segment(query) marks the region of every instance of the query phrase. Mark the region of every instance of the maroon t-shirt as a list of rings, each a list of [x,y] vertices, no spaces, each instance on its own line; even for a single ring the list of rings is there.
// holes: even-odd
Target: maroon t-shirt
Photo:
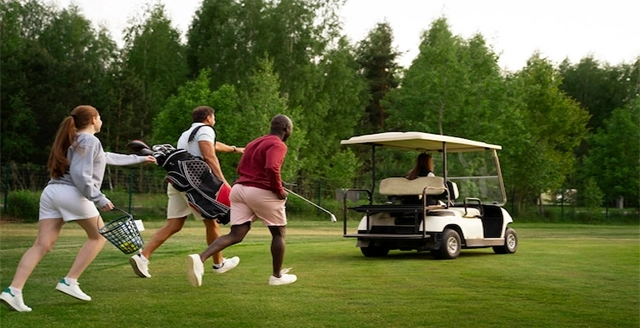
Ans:
[[[281,169],[287,150],[287,146],[278,136],[269,134],[255,139],[245,146],[245,149],[237,168],[237,172],[239,176],[235,183],[259,188],[272,191],[278,195],[283,196],[285,195],[281,180]]]

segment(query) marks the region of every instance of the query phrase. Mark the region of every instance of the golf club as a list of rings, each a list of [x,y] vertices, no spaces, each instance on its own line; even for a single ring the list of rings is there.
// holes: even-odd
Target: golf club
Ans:
[[[327,210],[316,204],[307,199],[300,195],[285,187],[284,189],[289,193],[294,195],[300,198],[306,202],[327,213],[330,214],[331,222],[336,222],[337,220],[334,214],[333,214]]]

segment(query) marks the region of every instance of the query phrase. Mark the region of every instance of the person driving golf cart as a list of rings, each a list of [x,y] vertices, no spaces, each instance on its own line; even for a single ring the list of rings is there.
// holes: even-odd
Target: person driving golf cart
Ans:
[[[433,172],[434,168],[433,159],[431,155],[426,153],[421,153],[416,157],[416,162],[414,166],[411,170],[407,172],[405,178],[409,180],[414,180],[420,177],[435,177],[435,174]],[[400,203],[404,204],[408,204],[419,205],[423,204],[422,197],[421,195],[407,195],[401,196],[399,198]],[[427,200],[427,205],[434,205],[438,204],[438,200],[430,196]],[[389,196],[389,198],[394,197],[398,197],[396,196]]]
[[[434,177],[435,175],[433,172],[434,168],[432,156],[426,153],[420,153],[417,158],[415,166],[409,171],[405,177],[410,180],[413,180],[419,177],[423,177],[427,176],[430,177]]]

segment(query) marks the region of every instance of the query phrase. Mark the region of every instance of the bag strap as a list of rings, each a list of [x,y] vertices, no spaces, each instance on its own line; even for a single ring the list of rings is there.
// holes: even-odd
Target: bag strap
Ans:
[[[189,136],[188,141],[189,142],[193,141],[198,130],[203,127],[209,127],[214,130],[215,137],[214,137],[214,146],[216,142],[215,138],[216,137],[217,137],[217,133],[215,133],[215,129],[212,126],[204,124],[194,128]]]

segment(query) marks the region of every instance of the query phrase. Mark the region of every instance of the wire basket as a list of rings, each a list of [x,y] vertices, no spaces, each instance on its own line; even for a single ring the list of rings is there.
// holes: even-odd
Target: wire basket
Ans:
[[[144,244],[140,233],[131,214],[130,214],[125,211],[118,208],[113,208],[123,212],[125,215],[119,218],[109,222],[104,226],[99,229],[99,233],[107,239],[108,241],[125,254],[130,254],[140,250]]]

